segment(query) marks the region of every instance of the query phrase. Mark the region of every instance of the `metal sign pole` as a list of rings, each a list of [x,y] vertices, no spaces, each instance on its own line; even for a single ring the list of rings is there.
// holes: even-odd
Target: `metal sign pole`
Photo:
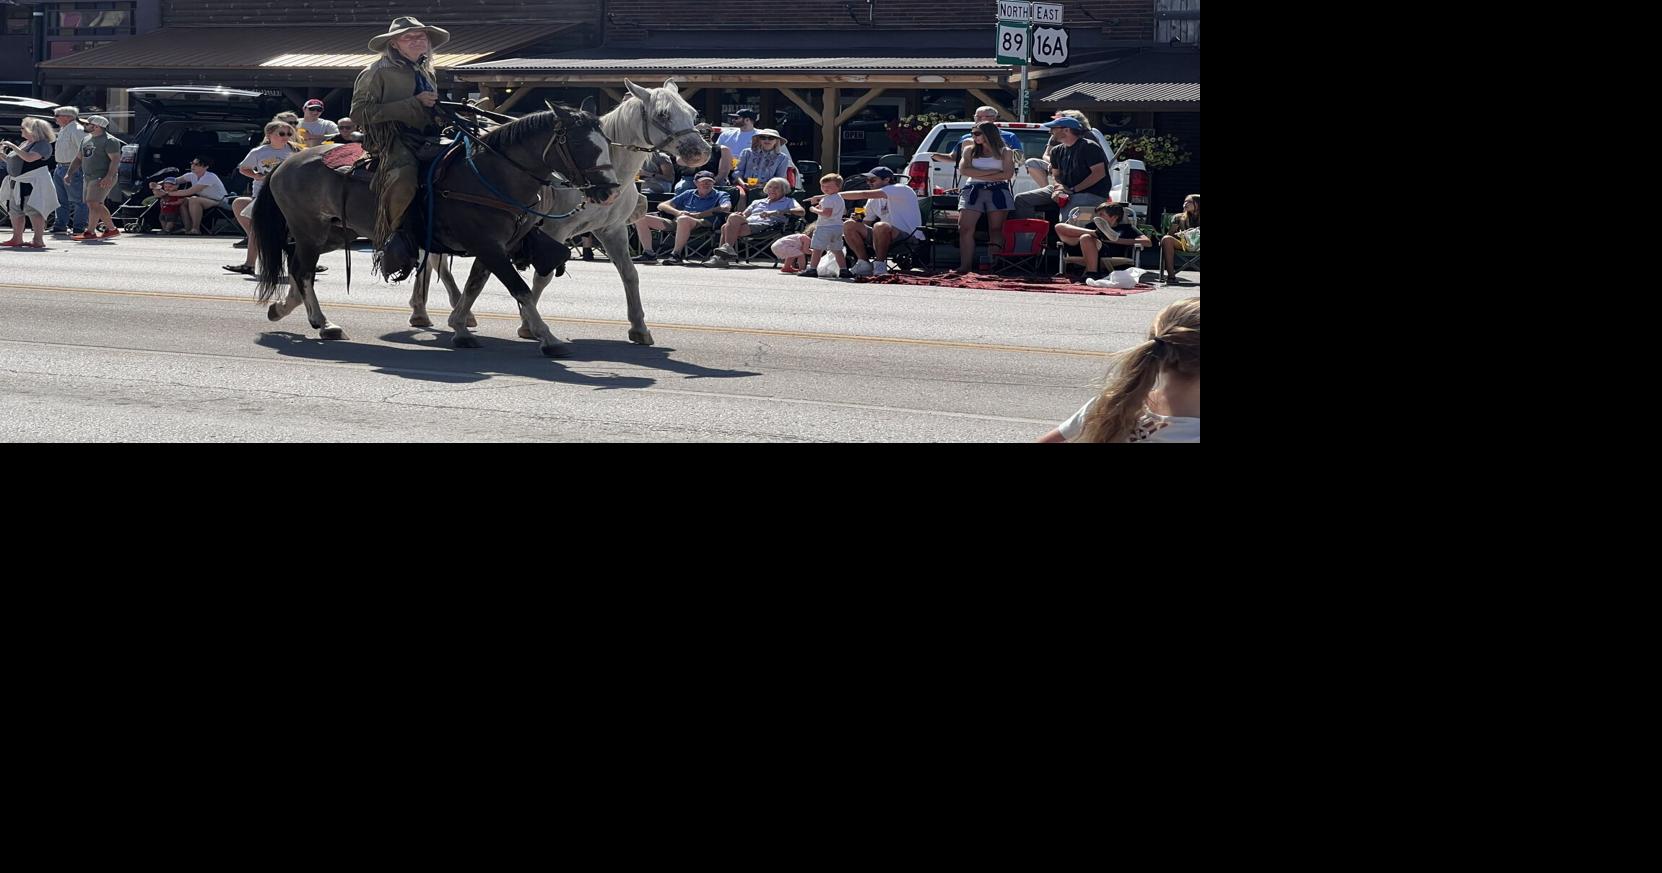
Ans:
[[[1029,66],[1024,64],[1021,68],[1021,81],[1019,111],[1018,121],[1026,123],[1028,120],[1029,82],[1028,78]]]

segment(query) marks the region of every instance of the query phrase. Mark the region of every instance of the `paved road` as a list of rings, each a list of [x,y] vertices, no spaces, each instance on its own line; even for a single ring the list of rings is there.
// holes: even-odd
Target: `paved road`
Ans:
[[[870,285],[784,276],[767,267],[716,269],[643,266],[643,297],[657,345],[648,349],[627,343],[620,284],[609,262],[578,263],[545,294],[541,309],[558,335],[574,343],[573,357],[547,360],[532,342],[517,339],[513,301],[494,280],[479,302],[483,350],[451,349],[442,305],[432,308],[438,331],[408,326],[407,288],[372,280],[366,254],[353,255],[354,286],[347,294],[343,255],[330,255],[320,284],[325,310],[350,339],[321,342],[300,311],[273,325],[253,301],[253,281],[218,268],[241,258],[228,238],[125,236],[114,242],[79,244],[56,238],[47,251],[0,251],[0,440],[227,441],[1030,441],[1073,412],[1104,374],[1107,352],[1137,343],[1155,313],[1171,300],[1200,293],[1195,285],[1118,298]]]

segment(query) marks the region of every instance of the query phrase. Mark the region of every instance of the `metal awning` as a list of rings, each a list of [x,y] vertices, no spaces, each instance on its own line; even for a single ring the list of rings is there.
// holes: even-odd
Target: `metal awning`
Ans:
[[[1200,107],[1200,56],[1198,50],[1188,49],[1171,50],[1151,49],[1103,65],[1094,65],[1090,71],[1045,89],[1036,103],[1045,108],[1116,109],[1146,111],[1198,111]]]
[[[269,82],[339,80],[349,81],[376,56],[366,48],[368,40],[377,34],[375,26],[345,25],[169,27],[40,64],[42,70],[53,82],[104,80],[116,75],[161,81],[202,81],[208,79]],[[575,25],[568,23],[472,24],[456,30],[457,35],[435,54],[435,68],[445,71],[529,46]]]

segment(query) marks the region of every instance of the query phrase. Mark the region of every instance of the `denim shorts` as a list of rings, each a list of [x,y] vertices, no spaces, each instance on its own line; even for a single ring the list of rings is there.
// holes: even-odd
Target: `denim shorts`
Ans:
[[[973,210],[983,212],[1010,210],[1014,205],[1009,182],[974,182],[961,189],[959,204],[959,210]]]

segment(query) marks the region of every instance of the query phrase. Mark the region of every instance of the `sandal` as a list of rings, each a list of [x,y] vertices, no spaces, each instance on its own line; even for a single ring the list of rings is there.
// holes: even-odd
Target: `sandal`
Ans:
[[[247,275],[255,275],[255,269],[245,264],[238,265],[223,265],[222,269],[232,273]]]

